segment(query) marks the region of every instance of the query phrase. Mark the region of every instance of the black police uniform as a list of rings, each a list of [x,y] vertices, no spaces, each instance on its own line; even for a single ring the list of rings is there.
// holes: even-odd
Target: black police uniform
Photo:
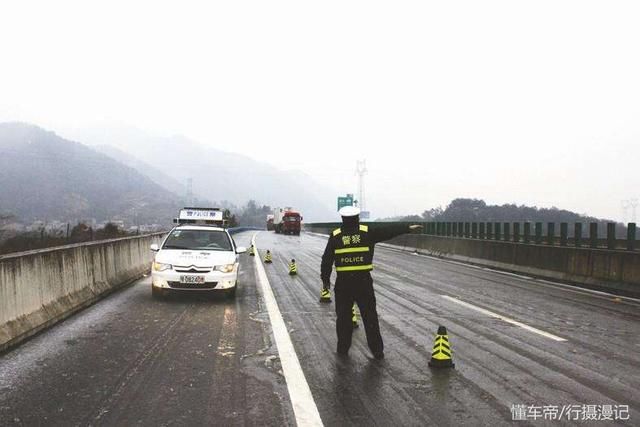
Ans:
[[[405,225],[381,226],[369,230],[368,226],[359,224],[357,219],[350,224],[347,220],[341,228],[334,230],[329,239],[322,258],[321,269],[321,277],[323,284],[327,289],[330,285],[330,278],[333,264],[335,263],[337,276],[335,284],[335,297],[337,320],[336,327],[338,339],[337,350],[339,354],[346,355],[351,345],[353,328],[352,321],[352,306],[355,301],[358,305],[365,329],[368,345],[375,358],[384,358],[384,346],[380,331],[372,278],[370,272],[373,268],[374,244],[409,232],[409,226]]]

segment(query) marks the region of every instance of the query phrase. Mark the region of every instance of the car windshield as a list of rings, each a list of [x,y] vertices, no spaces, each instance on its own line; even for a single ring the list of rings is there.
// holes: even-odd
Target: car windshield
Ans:
[[[232,251],[232,244],[226,232],[217,230],[173,230],[165,242],[162,249],[204,250]]]

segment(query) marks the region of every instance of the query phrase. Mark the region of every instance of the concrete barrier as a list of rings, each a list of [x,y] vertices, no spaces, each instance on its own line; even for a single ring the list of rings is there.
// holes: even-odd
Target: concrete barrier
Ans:
[[[61,320],[82,308],[92,304],[104,295],[140,277],[150,270],[153,254],[148,247],[153,243],[160,243],[163,233],[139,236],[92,242],[0,256],[0,351],[12,346],[45,328]]]
[[[403,249],[426,254],[538,277],[559,280],[592,288],[606,290],[629,296],[640,297],[640,253],[631,251],[596,249],[526,244],[492,240],[466,239],[424,235],[403,235],[386,242]]]
[[[230,234],[232,235],[247,231],[265,231],[267,230],[263,227],[248,227],[243,226],[239,227],[232,227],[227,229]]]

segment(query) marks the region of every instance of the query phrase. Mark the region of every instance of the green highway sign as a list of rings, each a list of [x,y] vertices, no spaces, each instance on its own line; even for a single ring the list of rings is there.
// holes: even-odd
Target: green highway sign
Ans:
[[[348,194],[344,197],[338,197],[337,200],[337,210],[339,210],[343,207],[348,206],[353,206],[354,202],[352,194]]]

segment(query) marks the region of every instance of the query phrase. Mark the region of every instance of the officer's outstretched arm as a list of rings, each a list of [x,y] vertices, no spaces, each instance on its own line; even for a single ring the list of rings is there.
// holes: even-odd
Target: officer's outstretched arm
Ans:
[[[372,228],[370,233],[371,237],[372,243],[376,243],[388,240],[399,235],[409,233],[410,229],[408,225],[402,224],[397,225],[381,225],[375,228]]]

